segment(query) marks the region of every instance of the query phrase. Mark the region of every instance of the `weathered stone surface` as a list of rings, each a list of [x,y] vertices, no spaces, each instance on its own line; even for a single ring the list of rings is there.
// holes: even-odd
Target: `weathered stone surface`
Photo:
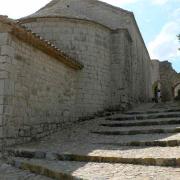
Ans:
[[[2,104],[0,108],[0,114],[4,123],[3,131],[0,132],[8,139],[6,145],[34,140],[47,136],[57,131],[59,127],[65,124],[70,124],[74,121],[80,119],[86,119],[95,115],[108,109],[119,110],[124,110],[136,102],[148,101],[150,98],[151,85],[150,84],[150,58],[143,40],[132,13],[115,7],[110,6],[102,2],[96,1],[69,0],[67,1],[53,1],[44,8],[39,11],[38,15],[33,15],[23,19],[18,23],[1,15],[0,38],[0,61],[1,65],[0,76],[0,92],[2,96]],[[81,11],[76,11],[78,7]],[[107,18],[103,18],[105,13]]]
[[[64,122],[69,121],[73,118],[73,109],[74,107],[76,90],[75,85],[76,70],[73,69],[67,66],[55,59],[27,44],[22,42],[14,37],[10,35],[1,34],[2,38],[3,39],[7,38],[6,45],[1,45],[0,64],[1,62],[0,79],[0,93],[1,97],[0,114],[0,139],[4,134],[4,138],[8,137],[7,145],[26,142],[26,141],[35,140],[41,137],[46,136],[56,131]]]
[[[153,84],[158,82],[160,86],[161,91],[162,101],[168,101],[172,100],[176,97],[178,96],[178,92],[180,89],[180,74],[175,71],[172,67],[172,65],[170,62],[166,61],[161,62],[157,60],[153,60],[152,62],[151,60],[151,69],[152,87],[153,89]],[[152,96],[153,98],[153,95]]]
[[[21,23],[38,34],[54,43],[65,52],[75,58],[83,62],[84,66],[83,72],[79,74],[77,85],[78,92],[76,100],[75,116],[85,116],[108,108],[121,109],[125,109],[131,104],[135,102],[145,101],[149,100],[151,88],[150,81],[150,58],[138,29],[135,22],[134,17],[130,12],[110,6],[102,2],[96,1],[69,0],[67,1],[53,1],[37,13],[25,18],[21,19]],[[82,9],[80,11],[76,9]]]
[[[180,173],[178,169],[178,168],[165,167],[151,166],[133,165],[129,164],[107,163],[80,162],[58,161],[51,161],[36,160],[32,160],[27,162],[30,163],[51,168],[52,171],[57,172],[64,172],[72,175],[78,178],[93,180],[97,179],[99,180],[103,179],[104,180],[120,180],[118,179],[125,180],[155,180],[153,179],[162,180],[172,180],[176,179],[179,180]]]
[[[51,180],[53,179],[44,176],[38,175],[34,173],[30,173],[29,171],[25,171],[18,169],[16,169],[20,167],[17,162],[16,163],[17,168],[12,167],[12,166],[7,164],[4,162],[0,160],[0,179],[3,180],[24,180],[28,179],[35,180]]]
[[[8,157],[13,158],[17,167],[21,167],[37,173],[52,177],[59,177],[60,174],[64,174],[84,179],[111,179],[121,177],[124,179],[145,179],[144,177],[151,179],[167,179],[171,180],[180,178],[178,169],[180,165],[179,156],[180,146],[179,148],[180,137],[180,133],[168,133],[166,129],[173,129],[180,126],[176,124],[166,125],[136,126],[122,127],[107,127],[101,126],[99,125],[107,121],[104,117],[102,117],[72,125],[65,129],[62,128],[59,132],[52,136],[44,139],[39,142],[24,145],[9,149]],[[150,112],[155,115],[161,113],[168,116],[169,118],[133,120],[134,122],[163,121],[161,120],[167,121],[171,119],[170,115],[176,114],[180,113],[178,110],[178,104],[172,103],[168,103],[164,104],[159,104],[141,105],[141,107],[126,113],[126,116],[136,116],[147,114],[144,112]],[[156,134],[154,133],[146,135],[146,134],[115,136],[113,135],[107,136],[89,133],[92,131],[115,131],[118,129],[125,132],[132,130],[137,133],[143,131],[155,130],[160,128],[165,133],[161,134]],[[125,114],[113,114],[112,117],[125,116]],[[122,124],[128,122],[133,121],[131,120],[124,121],[121,121]],[[177,116],[174,120],[179,120]],[[163,106],[168,108],[162,109]],[[125,174],[123,169],[127,172]],[[134,114],[131,112],[137,112]],[[145,109],[144,107],[149,107]],[[148,113],[147,115],[152,115]]]

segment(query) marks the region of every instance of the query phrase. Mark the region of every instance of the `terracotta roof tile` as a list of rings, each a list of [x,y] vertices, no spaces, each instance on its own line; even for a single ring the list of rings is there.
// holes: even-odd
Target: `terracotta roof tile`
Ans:
[[[83,68],[83,64],[74,59],[73,59],[62,51],[57,47],[49,41],[44,39],[40,36],[33,32],[29,29],[28,30],[26,26],[20,25],[19,21],[13,20],[8,18],[8,16],[4,16],[0,15],[0,22],[2,23],[10,26],[10,31],[8,32],[15,36],[19,39],[31,45],[49,55],[59,60],[63,63],[72,68],[77,69],[81,69]]]

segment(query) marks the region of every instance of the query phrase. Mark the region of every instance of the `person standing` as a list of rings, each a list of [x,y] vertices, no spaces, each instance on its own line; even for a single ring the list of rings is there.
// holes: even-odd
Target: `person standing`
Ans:
[[[160,89],[158,89],[157,94],[157,102],[161,102],[161,93]]]
[[[158,90],[157,85],[154,89],[154,102],[157,103],[158,103]]]

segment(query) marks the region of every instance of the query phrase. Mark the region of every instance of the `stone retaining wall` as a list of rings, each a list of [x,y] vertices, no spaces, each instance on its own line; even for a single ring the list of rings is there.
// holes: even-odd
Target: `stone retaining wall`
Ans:
[[[3,140],[5,131],[4,132],[5,122],[5,118],[9,117],[8,116],[8,112],[10,111],[9,103],[11,100],[11,92],[12,92],[10,87],[9,80],[11,72],[9,71],[11,71],[10,67],[12,62],[13,50],[8,44],[9,39],[8,38],[8,33],[2,32],[0,34],[0,148],[4,142]]]
[[[180,74],[175,71],[172,67],[172,64],[170,62],[166,61],[162,62],[160,62],[160,71],[161,83],[161,87],[163,88],[161,88],[163,100],[166,101],[173,100],[174,98],[174,93],[176,92],[174,92],[176,85],[178,85],[180,82]]]
[[[62,50],[73,58],[77,59],[84,64],[83,70],[79,72],[76,87],[77,85],[76,106],[75,113],[74,113],[77,118],[91,115],[99,111],[109,108],[111,100],[111,84],[110,86],[111,78],[111,52],[110,54],[111,37],[110,35],[111,31],[107,28],[103,26],[91,22],[79,21],[74,19],[58,18],[45,18],[43,19],[39,19],[34,22],[27,23],[26,26],[34,32],[53,43]]]
[[[12,35],[0,33],[0,43],[1,52],[0,60],[1,66],[0,73],[0,77],[1,109],[1,116],[4,122],[2,132],[2,128],[0,125],[0,134],[1,138],[3,133],[6,140],[6,145],[25,142],[45,136],[56,131],[58,127],[67,122],[70,123],[73,121],[73,112],[75,101],[76,90],[75,85],[77,71],[65,65],[57,60],[27,44],[22,42]],[[8,39],[2,46],[2,39],[4,36]]]

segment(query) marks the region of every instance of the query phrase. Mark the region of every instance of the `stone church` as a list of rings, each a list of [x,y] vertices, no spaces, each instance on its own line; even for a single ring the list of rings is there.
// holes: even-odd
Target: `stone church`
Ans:
[[[80,119],[91,116],[109,109],[114,109],[123,110],[134,104],[149,101],[152,97],[152,85],[159,77],[158,75],[159,71],[156,65],[152,69],[152,62],[137,24],[133,13],[96,0],[54,0],[32,15],[16,20],[12,20],[5,16],[0,16],[0,109],[0,144],[9,145],[17,143],[21,143],[46,136],[54,132],[60,127],[77,121]],[[156,74],[152,80],[152,73]]]

